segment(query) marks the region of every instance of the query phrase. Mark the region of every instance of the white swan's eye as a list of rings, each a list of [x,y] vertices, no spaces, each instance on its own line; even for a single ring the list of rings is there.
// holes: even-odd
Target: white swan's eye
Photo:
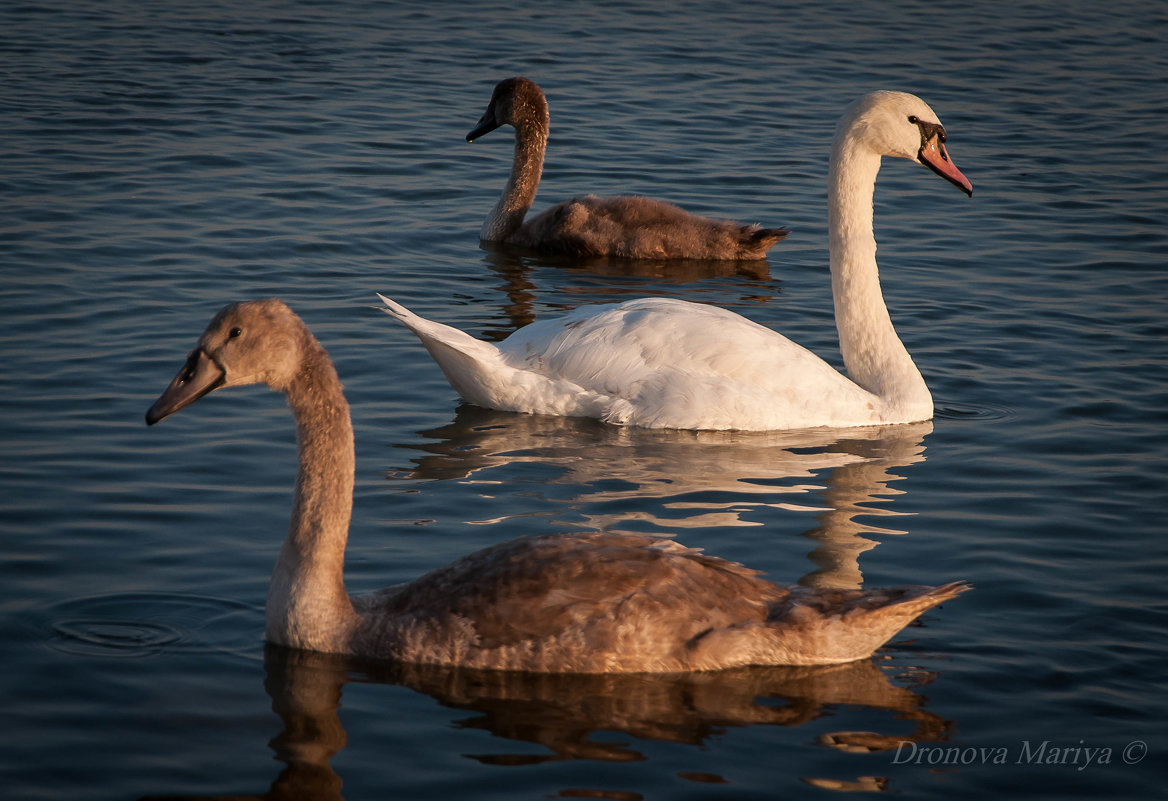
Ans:
[[[908,117],[908,121],[913,124],[917,124],[919,122],[919,118],[915,115],[909,115]]]
[[[238,326],[234,326],[229,332],[229,338],[231,339],[238,338],[242,333],[242,329]]]

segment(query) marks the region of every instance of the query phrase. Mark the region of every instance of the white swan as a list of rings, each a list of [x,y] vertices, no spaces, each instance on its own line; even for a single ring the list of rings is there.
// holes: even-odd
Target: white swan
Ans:
[[[542,172],[550,120],[545,96],[539,86],[522,76],[498,82],[484,114],[466,138],[469,143],[506,123],[514,127],[516,135],[512,171],[503,194],[485,221],[480,232],[481,241],[574,256],[608,256],[657,259],[761,260],[775,243],[789,235],[785,229],[770,229],[694,215],[672,204],[641,196],[620,196],[604,198],[588,195],[567,200],[525,221],[525,217],[534,200]]]
[[[933,415],[931,394],[893,327],[880,290],[873,233],[873,192],[882,154],[917,160],[971,195],[973,187],[947,156],[944,129],[931,109],[915,95],[883,91],[860,98],[843,116],[832,148],[829,194],[830,261],[837,328],[847,376],[780,334],[720,308],[674,300],[649,298],[612,305],[582,307],[563,317],[527,325],[496,346],[422,318],[383,296],[388,312],[402,321],[420,338],[459,394],[470,403],[506,411],[593,417],[612,423],[657,428],[769,430],[827,426],[844,427],[924,421]]]
[[[751,664],[821,664],[846,662],[866,657],[921,613],[969,588],[962,581],[938,587],[907,587],[868,591],[787,589],[763,580],[755,571],[653,537],[595,533],[555,535],[515,540],[475,553],[407,584],[366,597],[349,597],[343,583],[344,551],[349,529],[354,478],[354,442],[348,407],[331,359],[301,320],[278,299],[229,305],[215,316],[171,384],[145,415],[151,425],[217,388],[262,382],[286,395],[297,424],[300,462],[291,522],[271,580],[266,607],[266,637],[271,642],[297,648],[408,662],[551,672],[650,672],[716,669]]]

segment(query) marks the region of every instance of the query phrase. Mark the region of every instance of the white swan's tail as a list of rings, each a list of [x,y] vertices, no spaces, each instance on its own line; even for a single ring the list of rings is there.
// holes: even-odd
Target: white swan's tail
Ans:
[[[518,369],[508,364],[502,352],[494,344],[476,339],[458,329],[420,317],[398,303],[378,293],[386,308],[382,310],[404,323],[421,341],[443,372],[450,384],[464,400],[475,405],[504,411],[598,417],[609,399],[585,390],[571,382],[542,375],[531,369]]]
[[[498,382],[501,371],[510,371],[503,363],[499,349],[490,343],[478,340],[456,328],[422,318],[400,304],[378,293],[386,308],[382,310],[404,323],[419,339],[442,370],[448,381],[461,397],[469,402],[491,408],[498,408],[492,389]]]
[[[494,345],[477,339],[456,328],[422,318],[395,301],[378,293],[379,297],[387,308],[383,310],[389,315],[397,318],[413,331],[429,349],[432,343],[440,344],[472,357],[488,360],[499,357],[499,351]],[[441,360],[435,357],[441,365]]]

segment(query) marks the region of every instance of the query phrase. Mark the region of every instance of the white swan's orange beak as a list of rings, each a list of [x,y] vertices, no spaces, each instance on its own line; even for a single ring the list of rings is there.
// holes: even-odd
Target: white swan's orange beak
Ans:
[[[186,362],[164,392],[146,413],[145,419],[147,425],[151,425],[193,403],[200,398],[223,385],[226,374],[225,370],[200,347],[190,353]]]
[[[941,137],[939,130],[926,140],[918,152],[918,160],[923,164],[939,175],[963,190],[967,195],[971,196],[973,189],[971,183],[950,159]]]

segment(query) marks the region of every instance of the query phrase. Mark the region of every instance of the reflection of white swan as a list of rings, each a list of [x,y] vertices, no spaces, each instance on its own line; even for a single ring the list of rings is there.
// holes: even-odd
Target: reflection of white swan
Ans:
[[[613,423],[655,428],[772,430],[821,426],[852,426],[913,422],[931,418],[934,408],[929,390],[893,327],[880,290],[872,225],[874,186],[882,155],[901,156],[923,163],[969,193],[972,186],[946,155],[944,130],[927,104],[908,93],[876,92],[857,101],[844,116],[833,147],[829,198],[832,278],[838,333],[848,376],[781,335],[721,308],[659,298],[642,299],[614,305],[580,308],[559,319],[534,323],[514,333],[497,347],[449,327],[420,318],[385,297],[386,309],[417,334],[460,395],[470,403],[500,410],[598,418]]]
[[[269,587],[266,631],[269,641],[298,648],[412,662],[559,672],[636,672],[716,669],[749,664],[822,664],[865,658],[923,611],[966,590],[964,583],[867,591],[819,591],[775,586],[748,569],[657,538],[602,534],[559,535],[517,540],[473,554],[410,583],[367,598],[350,599],[343,585],[343,560],[350,519],[354,476],[353,433],[347,404],[331,360],[301,320],[277,299],[226,306],[210,323],[182,369],[145,417],[152,424],[219,387],[262,382],[285,393],[299,429],[300,465],[291,524]]]
[[[525,217],[534,200],[541,176],[548,134],[549,118],[545,96],[539,86],[524,77],[513,77],[497,83],[485,113],[467,137],[469,142],[507,123],[514,127],[516,136],[512,171],[503,194],[483,225],[479,237],[484,241],[567,255],[659,259],[762,260],[771,246],[788,235],[785,229],[768,229],[694,215],[672,204],[640,196],[597,197],[590,194],[565,201],[525,221]]]
[[[514,415],[462,404],[450,424],[420,434],[436,441],[413,446],[429,455],[418,458],[406,477],[429,480],[472,479],[480,471],[528,461],[561,468],[562,476],[540,478],[543,483],[580,486],[577,502],[599,503],[654,499],[668,502],[695,492],[735,497],[734,506],[741,507],[757,496],[760,503],[770,503],[765,496],[798,496],[824,489],[822,473],[856,463],[877,463],[883,469],[911,464],[923,459],[921,440],[933,429],[929,421],[915,425],[764,432],[695,431],[649,431],[601,426],[590,420],[536,415]],[[809,511],[825,511],[816,501],[794,498],[792,503],[774,503],[770,505]],[[661,524],[670,527],[690,527],[703,524],[671,519]],[[885,473],[869,482],[868,493],[888,478]],[[711,510],[719,507],[714,500],[691,508]],[[884,452],[896,449],[897,459],[887,459]]]
[[[802,534],[817,544],[808,557],[818,568],[798,579],[799,585],[850,590],[863,585],[859,557],[888,536],[907,533],[877,523],[904,514],[891,503],[900,469],[925,460],[923,439],[933,430],[931,421],[893,426],[768,432],[654,431],[606,426],[584,419],[502,413],[462,404],[451,424],[421,433],[428,441],[412,446],[426,454],[414,459],[415,467],[397,477],[481,484],[486,495],[495,495],[500,484],[513,484],[515,473],[507,467],[528,463],[541,465],[539,483],[571,487],[567,495],[559,491],[547,512],[550,525],[615,532],[645,532],[650,526],[666,535],[679,531],[767,525],[766,507],[813,516],[817,523]],[[506,526],[513,518],[503,516],[466,522]],[[527,493],[522,483],[513,491]]]

